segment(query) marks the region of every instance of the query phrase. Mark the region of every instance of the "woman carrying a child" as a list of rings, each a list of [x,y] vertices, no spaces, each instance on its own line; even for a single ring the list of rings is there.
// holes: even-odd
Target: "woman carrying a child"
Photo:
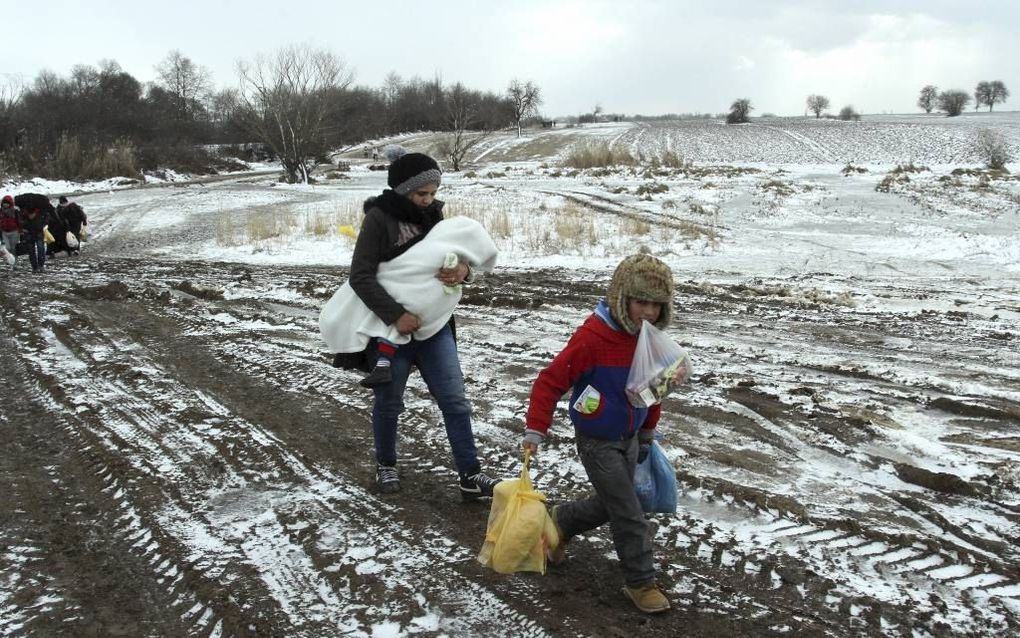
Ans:
[[[495,247],[477,223],[463,218],[443,222],[443,202],[435,198],[441,182],[441,170],[434,159],[422,153],[407,153],[402,147],[387,147],[389,165],[387,182],[390,188],[364,202],[365,216],[355,245],[348,283],[360,305],[366,306],[366,318],[354,318],[348,306],[338,312],[328,303],[319,319],[324,338],[342,362],[345,352],[360,356],[362,344],[368,343],[363,355],[376,367],[361,383],[374,392],[372,419],[377,467],[376,482],[381,493],[394,493],[400,489],[397,467],[397,421],[404,408],[403,395],[412,366],[417,368],[440,408],[459,477],[459,490],[464,501],[491,496],[496,481],[483,473],[478,459],[471,422],[471,406],[467,399],[454,336],[452,311],[460,292],[444,304],[443,287],[455,287],[468,280],[472,272],[467,261],[455,259],[451,266],[439,255],[433,271],[426,267],[424,285],[412,281],[423,270],[420,259],[429,255],[430,246],[441,245],[444,251],[461,241],[457,253],[471,253],[481,244],[491,245],[491,251],[475,250],[487,264],[495,264]],[[344,339],[331,339],[331,333],[345,331]],[[437,306],[446,308],[442,313],[428,313]],[[417,311],[407,308],[417,301],[421,304]],[[355,348],[347,347],[353,332]],[[423,297],[420,289],[437,296]]]

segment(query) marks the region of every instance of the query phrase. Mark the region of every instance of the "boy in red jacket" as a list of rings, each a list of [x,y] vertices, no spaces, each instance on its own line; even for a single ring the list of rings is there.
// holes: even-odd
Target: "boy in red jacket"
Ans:
[[[589,497],[555,506],[551,512],[562,540],[560,548],[549,557],[553,563],[563,560],[563,544],[572,537],[610,522],[614,544],[625,578],[624,594],[645,614],[668,611],[670,604],[656,584],[651,545],[647,532],[648,524],[634,488],[635,465],[649,450],[660,414],[660,404],[644,409],[632,406],[624,392],[642,321],[648,321],[662,330],[671,322],[674,286],[671,271],[665,263],[649,255],[639,254],[626,257],[614,271],[607,295],[546,369],[540,372],[532,388],[523,445],[535,454],[548,432],[556,405],[565,392],[570,389],[569,416],[574,426],[577,451],[595,491]],[[684,381],[689,373],[682,365],[675,380]]]

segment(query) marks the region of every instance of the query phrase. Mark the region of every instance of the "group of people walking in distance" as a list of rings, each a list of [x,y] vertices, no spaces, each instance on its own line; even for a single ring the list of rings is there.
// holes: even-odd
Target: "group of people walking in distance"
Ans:
[[[78,254],[88,222],[84,209],[64,196],[59,197],[58,206],[54,207],[47,196],[34,193],[25,193],[14,196],[6,195],[0,200],[0,250],[9,271],[14,272],[18,267],[18,257],[27,255],[33,273],[45,272],[48,257],[65,251],[68,256]]]

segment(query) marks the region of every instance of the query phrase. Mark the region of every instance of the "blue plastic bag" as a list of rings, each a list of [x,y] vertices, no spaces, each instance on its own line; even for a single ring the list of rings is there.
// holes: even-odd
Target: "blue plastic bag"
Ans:
[[[634,480],[635,490],[645,513],[675,513],[678,505],[678,490],[675,470],[657,441],[653,441],[649,453],[644,462],[637,465],[635,471]]]

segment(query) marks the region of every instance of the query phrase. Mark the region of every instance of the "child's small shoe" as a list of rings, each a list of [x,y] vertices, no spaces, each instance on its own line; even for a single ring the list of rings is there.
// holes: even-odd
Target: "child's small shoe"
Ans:
[[[644,585],[632,588],[627,586],[623,587],[623,592],[635,605],[639,610],[645,613],[650,614],[662,613],[670,609],[670,604],[668,600],[655,583],[653,582]]]
[[[559,541],[556,547],[546,549],[546,560],[549,564],[556,565],[563,564],[566,560],[566,546],[570,539],[565,536],[559,523],[558,518],[558,512],[561,505],[551,507],[550,516],[557,533]]]
[[[369,374],[359,382],[361,386],[368,388],[372,388],[386,384],[392,381],[391,371],[389,366],[376,366]]]

